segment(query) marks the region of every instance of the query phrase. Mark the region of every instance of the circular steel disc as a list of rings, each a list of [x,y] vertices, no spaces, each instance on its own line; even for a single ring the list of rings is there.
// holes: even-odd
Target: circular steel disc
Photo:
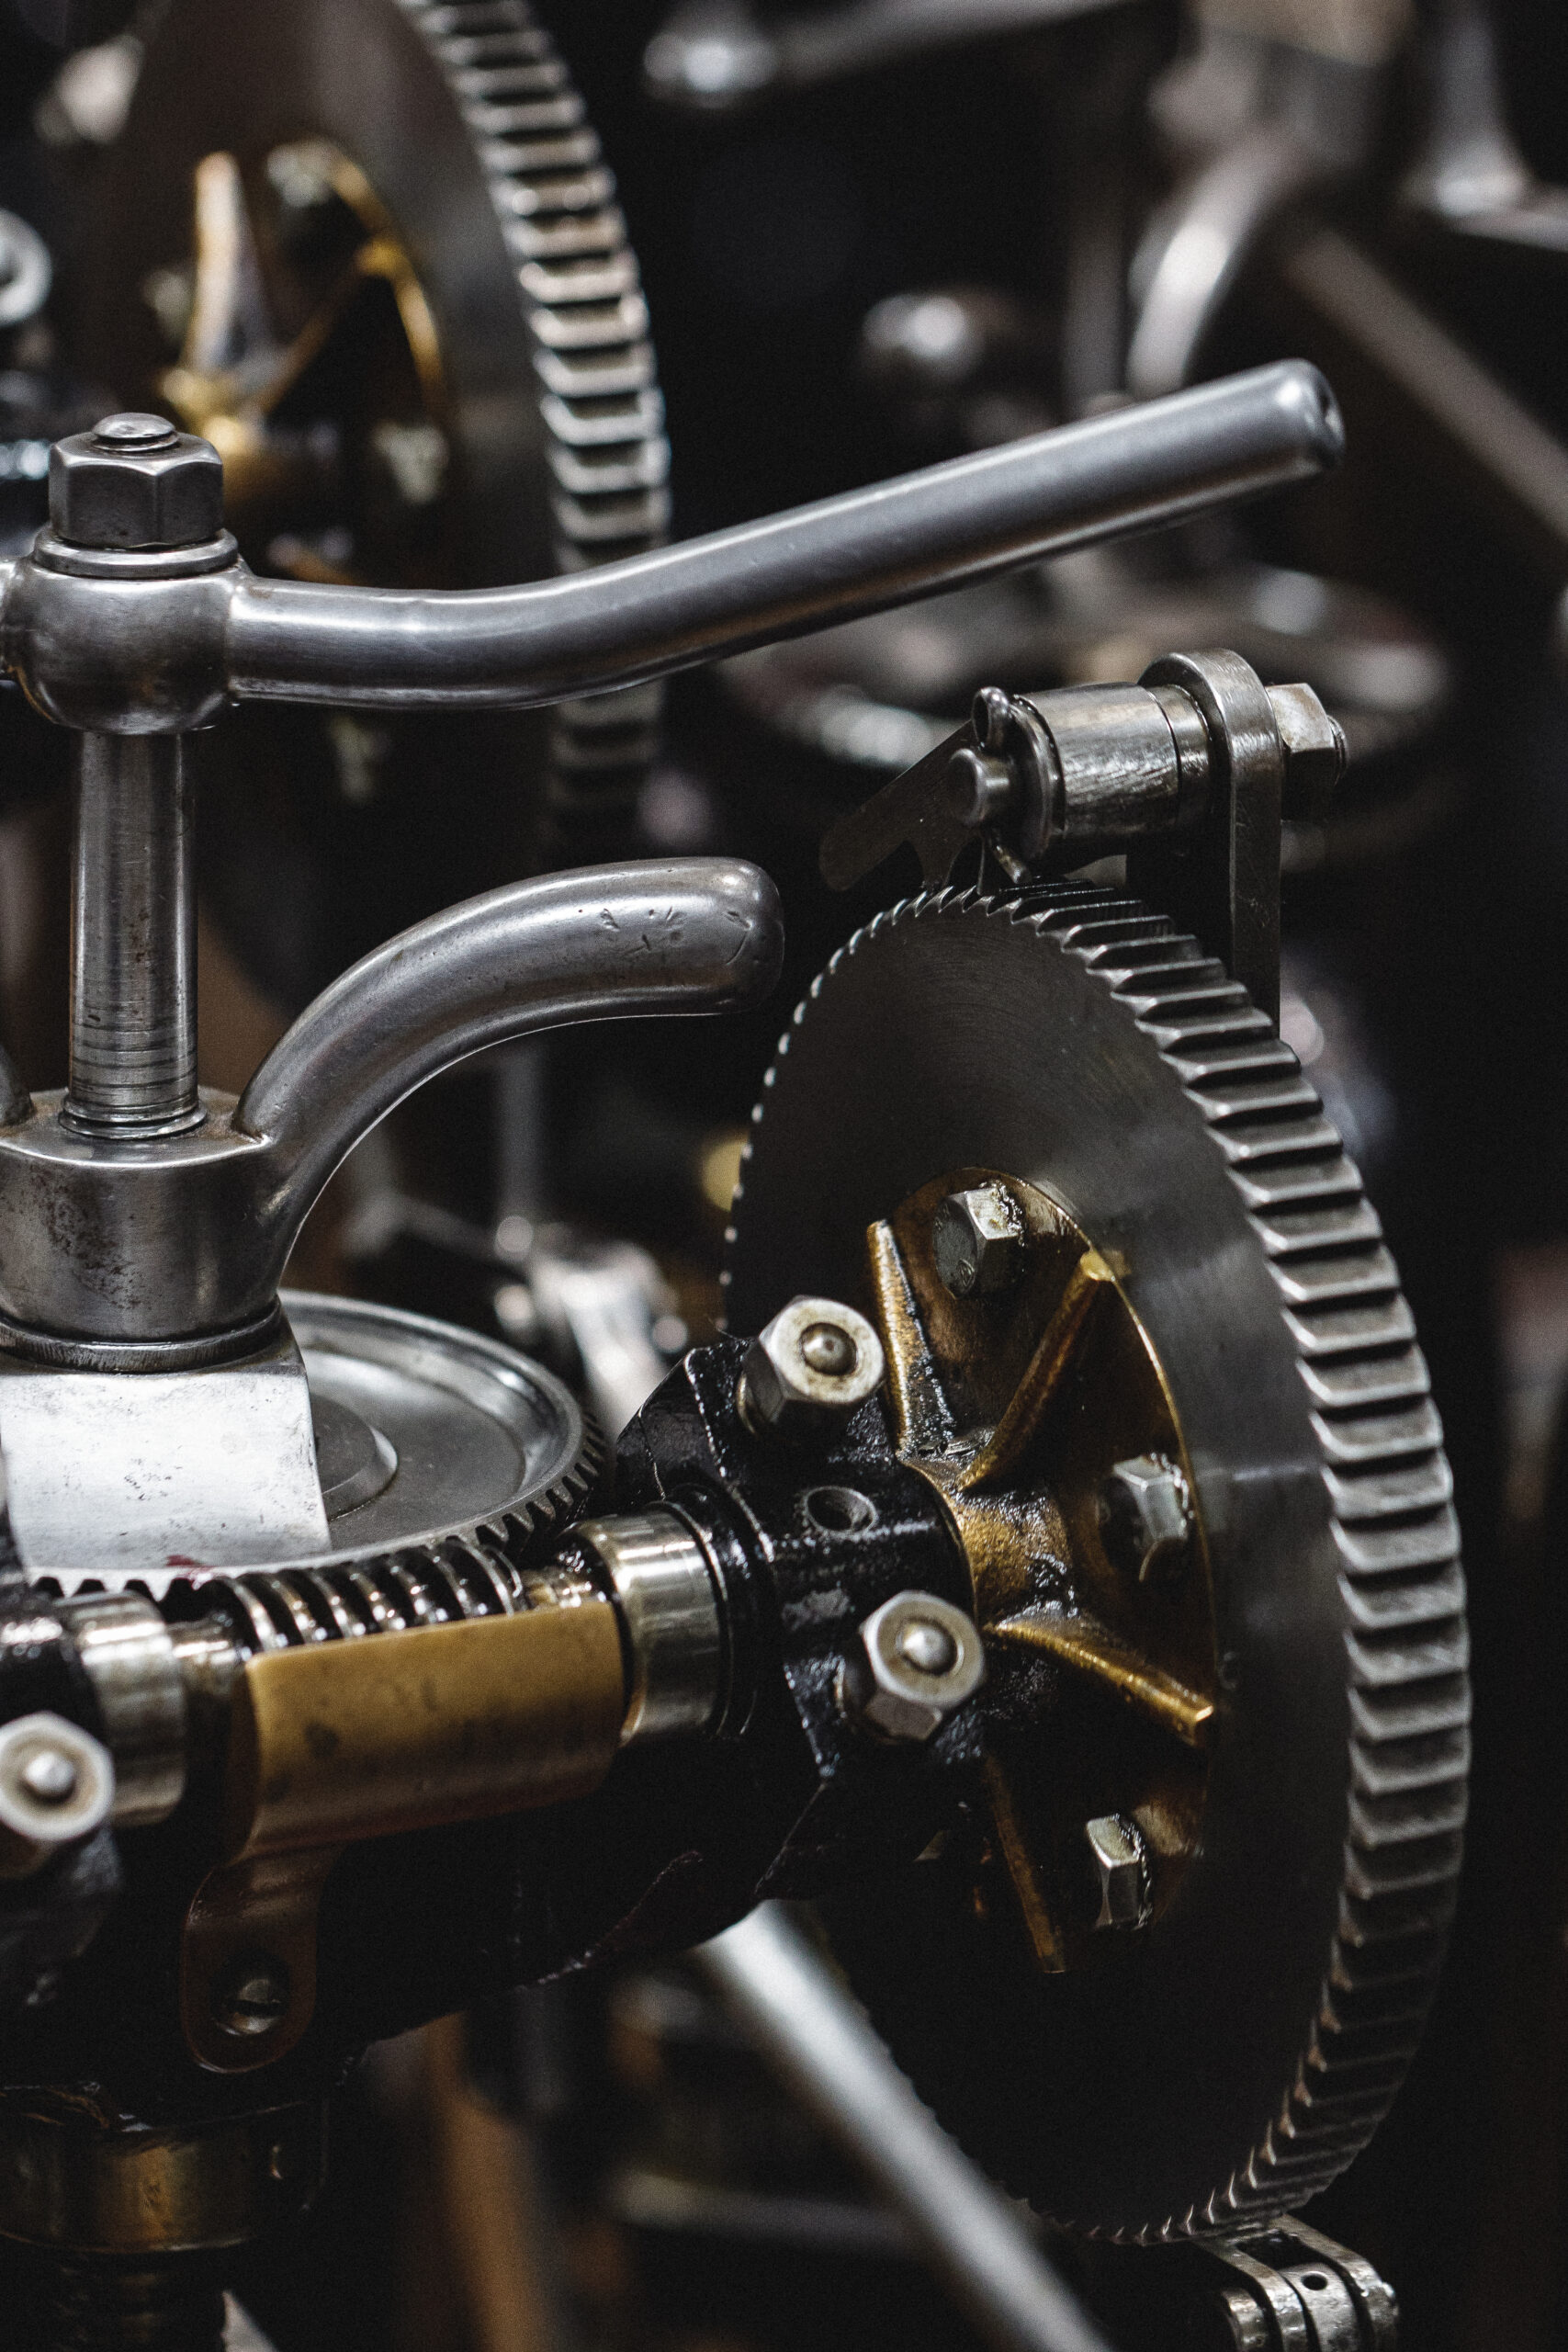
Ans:
[[[1010,1910],[976,1905],[971,1861],[927,1860],[863,1905],[839,1901],[828,1924],[851,1976],[918,2086],[987,2168],[1062,2222],[1136,2238],[1221,2228],[1296,2206],[1351,2159],[1387,2107],[1408,2062],[1440,1954],[1459,1859],[1469,1717],[1462,1585],[1440,1432],[1397,1279],[1355,1174],[1289,1053],[1239,988],[1165,921],[1108,892],[1066,885],[1004,904],[950,892],[882,915],[834,958],[794,1018],[756,1113],[731,1236],[728,1319],[751,1330],[802,1290],[865,1303],[864,1232],[946,1170],[980,1165],[1043,1188],[1124,1269],[1123,1288],[1160,1363],[1185,1439],[1213,1573],[1218,1701],[1200,1841],[1170,1906],[1098,1968],[1044,1974]]]
[[[595,1443],[570,1391],[541,1365],[477,1334],[399,1310],[347,1299],[285,1293],[285,1306],[310,1381],[333,1548],[317,1565],[343,1566],[414,1548],[434,1554],[447,1541],[470,1537],[478,1528],[554,1524],[586,1490]],[[357,1487],[332,1477],[334,1440],[345,1449],[355,1425],[371,1434],[378,1471]]]

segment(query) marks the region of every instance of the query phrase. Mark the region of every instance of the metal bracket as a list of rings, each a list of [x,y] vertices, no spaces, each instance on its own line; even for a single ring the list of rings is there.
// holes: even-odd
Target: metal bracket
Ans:
[[[1270,695],[1248,665],[1233,652],[1218,651],[1197,656],[1168,655],[1145,672],[1144,684],[1178,686],[1196,703],[1207,726],[1212,755],[1208,805],[1198,826],[1186,838],[1141,839],[1128,850],[1128,888],[1199,938],[1277,1024],[1280,1006],[1280,856],[1286,756]]]
[[[977,695],[969,722],[830,830],[820,847],[820,870],[831,888],[849,889],[905,845],[915,850],[928,888],[947,885],[964,851],[979,841],[1011,884],[1125,850],[1129,888],[1197,936],[1276,1022],[1279,1009],[1280,867],[1283,812],[1320,815],[1344,768],[1344,734],[1306,684],[1267,687],[1236,653],[1222,650],[1163,657],[1137,683],[1066,688],[1028,700],[990,687]]]

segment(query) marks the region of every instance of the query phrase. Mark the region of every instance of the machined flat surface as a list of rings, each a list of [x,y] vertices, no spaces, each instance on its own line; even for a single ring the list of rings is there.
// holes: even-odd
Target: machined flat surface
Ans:
[[[106,1374],[50,1371],[0,1356],[0,1424],[18,1543],[29,1572],[73,1589],[85,1583],[143,1587],[159,1597],[175,1578],[251,1568],[299,1568],[376,1560],[491,1529],[504,1535],[555,1510],[578,1483],[588,1436],[571,1394],[545,1369],[478,1335],[389,1308],[345,1299],[285,1294],[291,1331],[260,1362],[187,1373]]]

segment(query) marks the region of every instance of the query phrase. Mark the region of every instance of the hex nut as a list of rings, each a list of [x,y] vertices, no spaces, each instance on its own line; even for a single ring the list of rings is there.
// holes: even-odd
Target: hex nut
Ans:
[[[1179,1465],[1163,1455],[1145,1455],[1117,1462],[1105,1480],[1097,1501],[1104,1550],[1113,1565],[1145,1583],[1181,1569],[1189,1556],[1193,1521],[1191,1501],[1185,1476]]]
[[[0,1878],[23,1876],[40,1867],[57,1849],[91,1837],[110,1816],[116,1794],[115,1765],[107,1749],[87,1731],[51,1712],[41,1711],[17,1718],[0,1728]]]
[[[885,1376],[884,1352],[876,1333],[866,1318],[840,1302],[802,1295],[793,1299],[750,1344],[742,1367],[737,1398],[743,1418],[753,1430],[797,1440],[818,1435],[851,1414],[875,1394]]]
[[[105,418],[93,431],[71,436],[54,445],[50,457],[50,516],[55,534],[71,544],[112,550],[176,549],[211,540],[222,530],[223,468],[217,450],[205,439],[180,433],[163,418],[130,413]]]
[[[933,1594],[911,1589],[891,1598],[864,1620],[840,1673],[839,1693],[841,1709],[889,1740],[925,1742],[980,1688],[986,1678],[985,1652],[976,1626],[964,1611]]]
[[[1085,1824],[1085,1836],[1098,1877],[1100,1905],[1093,1927],[1127,1928],[1144,1926],[1150,1913],[1147,1852],[1143,1837],[1135,1823],[1122,1814],[1092,1818]]]
[[[950,1194],[939,1204],[932,1221],[931,1242],[936,1270],[948,1291],[956,1297],[996,1295],[1013,1286],[1022,1271],[1025,1234],[1022,1214],[1012,1195],[1000,1184],[992,1183]]]
[[[1267,688],[1284,753],[1286,814],[1313,816],[1325,810],[1344,770],[1348,749],[1342,727],[1325,708],[1314,690],[1303,683]]]

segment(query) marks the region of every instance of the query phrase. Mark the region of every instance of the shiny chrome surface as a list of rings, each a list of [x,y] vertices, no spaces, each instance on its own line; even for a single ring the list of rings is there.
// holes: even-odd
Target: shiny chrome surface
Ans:
[[[209,1095],[203,1126],[163,1140],[106,1144],[77,1133],[55,1096],[42,1096],[31,1119],[0,1135],[0,1208],[10,1238],[0,1272],[0,1312],[13,1324],[12,1343],[56,1362],[74,1345],[141,1349],[112,1363],[161,1369],[158,1346],[174,1341],[209,1357],[223,1332],[246,1330],[269,1312],[290,1246],[319,1190],[352,1145],[415,1086],[481,1047],[577,1021],[725,1010],[756,1001],[773,985],[783,947],[776,893],[765,876],[739,861],[691,859],[616,865],[512,886],[435,916],[364,958],[310,1007],[262,1065],[238,1103]]]
[[[526,707],[640,681],[899,603],[1055,551],[1178,521],[1235,499],[1310,480],[1338,460],[1344,435],[1331,391],[1314,368],[1287,361],[1130,411],[1100,416],[803,508],[551,582],[500,589],[424,593],[253,579],[239,567],[183,581],[125,576],[81,578],[47,548],[16,565],[6,591],[3,656],[39,707],[69,726],[131,732],[182,730],[216,718],[229,697],[401,709]]]
[[[381,707],[521,707],[647,678],[883,607],[1061,548],[1164,524],[1258,491],[1306,481],[1337,460],[1343,440],[1337,409],[1324,379],[1303,363],[1280,363],[1140,410],[1100,417],[609,567],[534,587],[434,595],[240,581],[227,630],[229,685],[240,696]]]
[[[169,1374],[121,1375],[0,1369],[0,1441],[12,1478],[13,1523],[27,1570],[53,1576],[68,1591],[67,1614],[87,1629],[86,1657],[115,1748],[131,1757],[132,1801],[147,1800],[180,1696],[224,1661],[205,1659],[189,1626],[158,1640],[141,1604],[80,1590],[101,1582],[116,1596],[132,1582],[162,1600],[175,1584],[213,1582],[243,1611],[246,1646],[266,1649],[348,1626],[333,1576],[356,1577],[347,1616],[367,1605],[375,1624],[401,1623],[397,1611],[416,1589],[408,1571],[455,1538],[466,1544],[491,1606],[509,1609],[515,1600],[483,1570],[473,1531],[482,1525],[497,1548],[558,1516],[587,1485],[592,1458],[581,1412],[565,1386],[541,1367],[478,1335],[373,1304],[291,1293],[285,1295],[288,1327],[262,1368],[247,1363]],[[289,1588],[281,1627],[246,1602],[236,1571],[287,1569],[306,1580]],[[121,1671],[139,1658],[157,1700],[141,1729],[122,1710]],[[378,1600],[359,1571],[378,1570],[396,1555],[395,1600]],[[413,1623],[436,1622],[441,1608],[432,1597],[412,1602]],[[29,1414],[6,1418],[12,1383],[20,1388]],[[324,1624],[313,1618],[308,1590],[326,1611]]]
[[[140,1593],[105,1591],[61,1603],[61,1611],[102,1713],[104,1735],[115,1764],[116,1790],[111,1817],[123,1827],[145,1826],[166,1818],[177,1806],[186,1787],[186,1710],[184,1679],[171,1631],[152,1601]]]
[[[780,1906],[766,1904],[694,1954],[705,1973],[729,2002],[783,2077],[919,2239],[928,2256],[982,2334],[1002,2352],[1108,2352],[1100,2332],[1042,2254],[1026,2220],[939,2125],[853,2001]]]
[[[718,1583],[705,1555],[685,1523],[673,1511],[659,1510],[581,1522],[573,1532],[603,1563],[617,1608],[632,1667],[621,1745],[705,1731],[712,1725],[723,1704],[727,1659],[724,1623]]]
[[[234,1112],[235,1133],[265,1139],[275,1173],[262,1214],[292,1231],[349,1146],[421,1082],[481,1048],[581,1020],[729,1010],[765,993],[776,975],[782,942],[776,891],[764,874],[738,861],[694,859],[604,867],[513,885],[433,918],[367,957],[315,1001],[256,1071]]]
[[[286,1328],[262,1351],[239,1363],[138,1374],[62,1369],[0,1352],[0,1445],[5,1456],[13,1532],[28,1573],[55,1576],[69,1591],[88,1578],[141,1577],[156,1594],[188,1566],[228,1566],[321,1552],[330,1540],[318,1480],[305,1367]]]

